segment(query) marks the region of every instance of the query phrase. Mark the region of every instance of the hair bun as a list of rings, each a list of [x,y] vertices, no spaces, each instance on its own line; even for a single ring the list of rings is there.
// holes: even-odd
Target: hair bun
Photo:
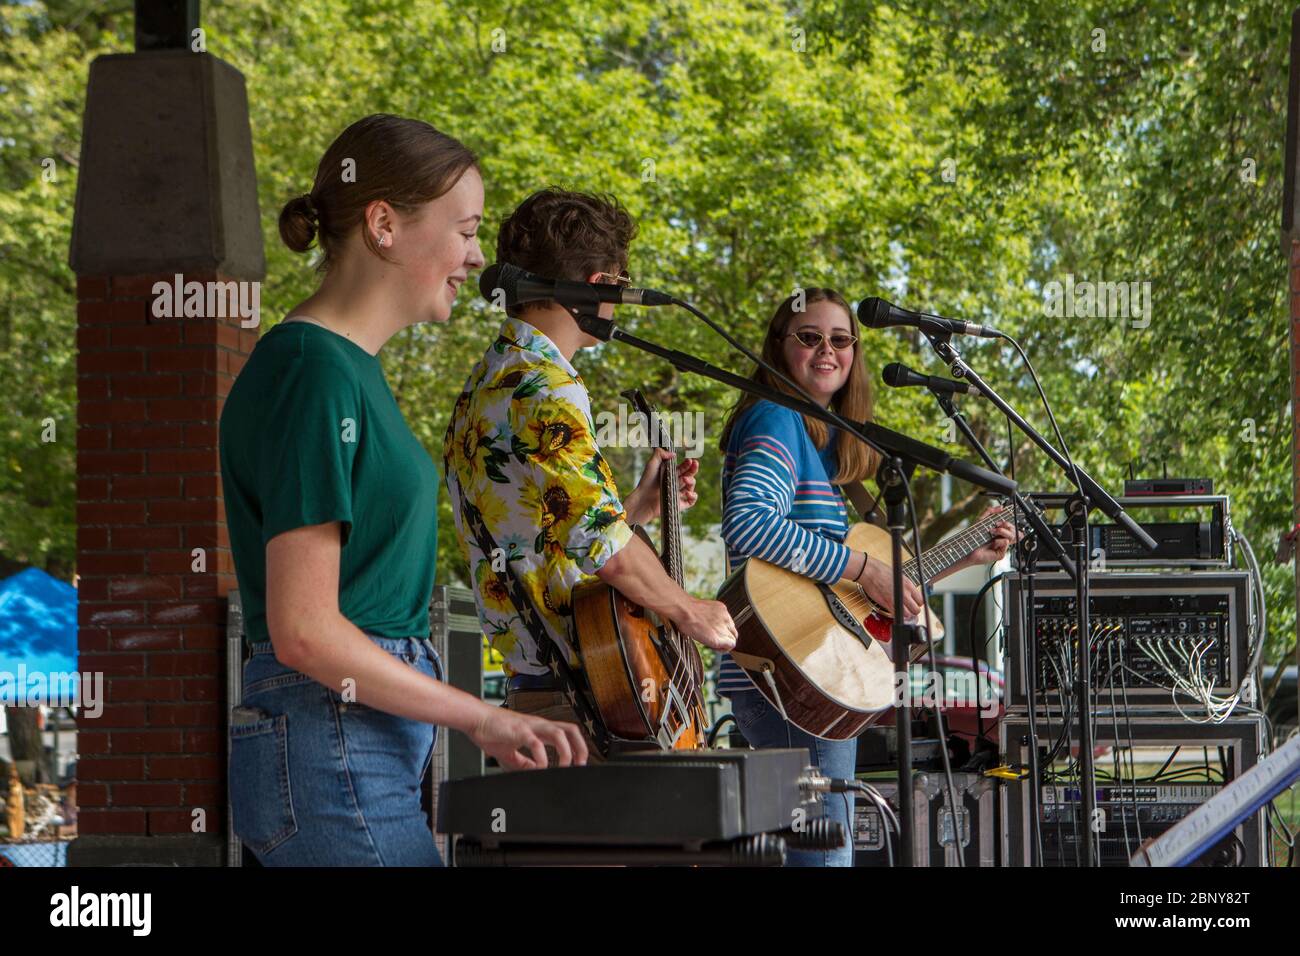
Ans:
[[[281,237],[287,247],[296,252],[306,252],[316,235],[319,218],[319,212],[310,194],[303,194],[292,199],[283,207],[279,220],[279,226]]]

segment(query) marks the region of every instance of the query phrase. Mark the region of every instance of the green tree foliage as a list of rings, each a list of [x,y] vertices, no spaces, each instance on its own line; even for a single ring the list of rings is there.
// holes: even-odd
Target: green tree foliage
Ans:
[[[60,13],[43,8],[0,4],[0,402],[0,552],[7,558],[40,566],[68,578],[75,560],[75,278],[67,266],[86,70],[92,56],[106,50],[98,27],[65,25]]]
[[[992,289],[1041,291],[1047,282],[1075,279],[1151,282],[1152,314],[1139,323],[1110,319],[1058,320],[1033,307],[970,313],[1002,321],[1036,358],[1073,450],[1109,487],[1117,487],[1129,462],[1141,473],[1206,474],[1234,498],[1234,522],[1267,561],[1292,515],[1291,421],[1286,254],[1279,252],[1290,6],[1270,3],[1188,2],[1121,3],[987,2],[968,5],[924,0],[899,5],[915,26],[902,55],[917,83],[932,71],[951,72],[961,88],[984,91],[954,110],[952,130],[979,145],[969,151],[967,169],[979,182],[974,198],[1001,219],[1000,197],[1033,195],[1033,218],[1025,224],[1033,252],[1025,275]],[[1294,579],[1291,567],[1265,567],[1275,652],[1294,641]],[[878,53],[872,39],[852,29],[858,65],[867,66]]]
[[[385,0],[283,4],[253,0],[204,6],[207,49],[246,75],[269,265],[261,302],[271,322],[313,288],[313,269],[280,245],[275,222],[282,203],[308,188],[323,148],[353,118],[381,110],[422,117],[469,143],[481,156],[488,196],[483,240],[490,259],[496,224],[527,192],[551,183],[617,194],[641,222],[631,268],[637,284],[673,289],[756,347],[774,306],[795,288],[829,284],[853,299],[871,295],[995,324],[1019,338],[1034,361],[1074,455],[1113,490],[1128,471],[1210,475],[1233,496],[1235,521],[1264,553],[1291,523],[1286,262],[1277,245],[1289,9],[1277,2],[1237,6],[1217,0],[1148,3],[909,0],[901,3],[750,0],[520,3]],[[73,561],[74,278],[66,268],[82,98],[89,60],[130,48],[130,18],[85,3],[0,4],[0,323],[6,417],[0,429],[0,550],[39,563]],[[446,327],[418,326],[395,337],[383,354],[394,390],[415,432],[437,458],[452,400],[500,320],[467,289]],[[733,395],[613,344],[579,356],[597,410],[615,407],[620,389],[639,384],[663,409],[702,410],[714,446]],[[1065,279],[1151,282],[1151,320],[1052,317],[1043,306],[1046,288]],[[750,366],[687,314],[621,312],[627,328],[746,374]],[[1012,350],[989,342],[961,344],[966,357],[1042,430],[1048,425],[1030,380]],[[946,424],[926,393],[880,390],[876,415],[883,423],[940,444]],[[943,372],[915,336],[869,330],[863,337],[873,369],[894,360]],[[983,506],[971,490],[958,487],[958,508],[940,516],[935,476],[918,474],[914,490],[932,537]],[[1294,625],[1291,569],[1267,568],[1274,639],[1289,644]],[[1016,471],[1026,489],[1063,490],[1065,481],[1020,437],[1014,438]],[[698,531],[718,519],[719,454],[711,448],[702,463],[701,502],[687,517]],[[965,411],[1002,460],[1009,455],[1005,422],[970,401]],[[462,576],[444,498],[440,576]],[[61,423],[59,443],[40,446],[38,421],[51,415]],[[633,453],[614,450],[616,471],[630,485]],[[44,157],[55,158],[58,181],[42,181]]]

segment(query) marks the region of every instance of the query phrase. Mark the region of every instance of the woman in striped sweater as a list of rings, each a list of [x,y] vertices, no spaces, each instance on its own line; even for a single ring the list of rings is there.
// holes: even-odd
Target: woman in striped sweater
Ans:
[[[857,440],[839,441],[836,429],[768,401],[745,395],[730,415],[720,440],[724,456],[722,534],[727,546],[728,573],[751,555],[823,582],[856,581],[880,606],[892,611],[892,577],[888,566],[842,544],[848,529],[846,507],[839,487],[874,475],[879,456]],[[871,387],[858,344],[856,321],[846,301],[835,290],[814,288],[784,300],[772,317],[762,348],[762,359],[798,383],[812,398],[851,420],[871,419]],[[758,748],[807,747],[813,764],[831,778],[853,778],[856,759],[856,739],[837,741],[817,738],[788,723],[767,701],[737,664],[727,656],[723,662],[717,691],[730,698],[738,724],[750,744]],[[852,866],[852,841],[836,851],[791,851],[787,863],[798,866]],[[1010,523],[997,526],[995,539],[954,568],[1000,560],[1015,537]],[[829,794],[822,812],[851,833],[848,806],[841,794]],[[922,595],[917,587],[905,579],[904,610],[910,619],[921,610]],[[784,392],[791,390],[760,368],[755,379]]]

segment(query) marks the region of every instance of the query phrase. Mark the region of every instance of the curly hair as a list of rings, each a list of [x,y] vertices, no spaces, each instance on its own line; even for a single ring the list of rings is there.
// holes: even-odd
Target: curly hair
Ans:
[[[511,264],[547,278],[586,281],[594,272],[627,269],[628,249],[637,232],[636,223],[614,196],[571,191],[551,186],[528,195],[499,227],[495,261]],[[517,317],[529,308],[553,306],[553,299],[509,307],[508,313]]]

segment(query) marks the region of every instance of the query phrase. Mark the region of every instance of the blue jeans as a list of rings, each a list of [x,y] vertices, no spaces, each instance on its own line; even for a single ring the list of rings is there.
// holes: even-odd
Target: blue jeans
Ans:
[[[851,779],[855,776],[857,738],[846,740],[825,740],[806,733],[784,719],[758,690],[734,691],[730,696],[732,711],[746,740],[756,749],[807,748],[812,765],[830,778]],[[853,863],[852,830],[848,804],[843,793],[820,794],[823,817],[843,825],[847,844],[836,851],[789,850],[786,866],[814,867],[821,866],[851,867]]]
[[[358,702],[345,702],[340,694],[277,661],[270,643],[254,644],[244,668],[243,703],[229,731],[229,794],[235,831],[264,866],[441,866],[442,862],[420,800],[419,785],[431,758],[437,729],[432,725],[392,715]],[[376,645],[424,674],[442,680],[442,667],[431,642],[422,638],[382,638],[368,635]]]

